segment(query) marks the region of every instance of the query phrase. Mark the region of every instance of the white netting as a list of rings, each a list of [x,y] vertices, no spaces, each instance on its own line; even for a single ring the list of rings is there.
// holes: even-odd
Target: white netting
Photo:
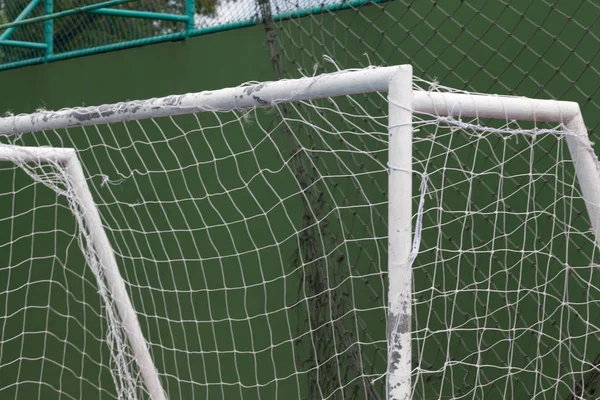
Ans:
[[[168,398],[385,398],[387,291],[387,96],[372,94],[227,112],[198,114],[26,134],[5,139],[12,144],[76,148]],[[413,207],[419,250],[413,264],[413,398],[588,398],[597,385],[599,307],[596,246],[564,138],[571,134],[560,125],[507,120],[468,120],[455,116],[414,116]],[[77,213],[61,179],[62,173],[48,175],[48,166],[29,166],[26,173],[14,164],[4,163],[1,193],[3,230],[0,303],[3,308],[0,354],[3,395],[80,398],[146,397],[137,366],[127,346],[111,350],[106,333],[119,323],[106,317],[109,300],[103,301],[90,262],[90,249],[72,212]],[[135,387],[125,385],[120,367]]]
[[[63,200],[56,203],[57,208],[64,208],[74,222],[73,236],[69,238],[69,246],[75,245],[84,259],[82,264],[88,268],[76,271],[77,278],[92,282],[84,282],[92,285],[92,292],[102,303],[102,312],[94,311],[92,305],[83,305],[97,317],[101,314],[107,326],[96,339],[104,345],[110,354],[107,367],[111,370],[114,387],[122,398],[134,398],[142,382],[136,379],[136,370],[130,367],[135,361],[128,350],[129,344],[115,305],[115,301],[106,284],[103,270],[96,250],[97,246],[90,235],[84,216],[84,207],[75,187],[76,183],[70,178],[65,165],[55,159],[45,157],[43,151],[36,161],[24,160],[18,147],[8,146],[8,150],[15,152],[7,161],[14,165],[19,171],[23,172],[34,186],[39,186],[43,195],[50,199],[54,197],[52,192]],[[66,354],[66,346],[78,347],[79,343],[70,340],[67,335],[62,341],[54,335],[53,328],[45,332],[24,330],[21,335],[42,334],[50,335],[62,342],[63,350]],[[60,264],[67,261],[63,259],[64,247],[58,247],[59,254],[46,254],[50,257],[54,256]],[[56,314],[61,314],[59,303],[52,303],[48,300],[48,305]],[[36,279],[26,284],[45,287],[46,282]],[[27,301],[16,313],[37,312],[27,310]],[[21,340],[21,350],[27,353],[25,340]],[[14,313],[7,316],[6,324],[13,323],[9,317],[16,317]],[[48,216],[42,214],[39,218],[49,220]],[[78,324],[82,329],[87,330],[86,325]],[[35,259],[30,261],[32,272]],[[9,279],[12,273],[9,260]],[[67,319],[78,317],[66,314]],[[53,290],[50,284],[47,296]],[[80,350],[85,356],[86,351],[85,347]],[[67,303],[69,299],[69,293],[65,293]],[[4,300],[8,302],[9,290]],[[8,343],[17,338],[8,338]],[[49,364],[57,361],[48,359]],[[43,370],[44,357],[40,369]],[[66,365],[71,373],[76,373]],[[30,321],[23,320],[25,325]],[[45,320],[49,322],[49,314]],[[84,375],[80,377],[88,381]],[[30,308],[36,309],[39,305]],[[42,189],[47,187],[50,191]]]

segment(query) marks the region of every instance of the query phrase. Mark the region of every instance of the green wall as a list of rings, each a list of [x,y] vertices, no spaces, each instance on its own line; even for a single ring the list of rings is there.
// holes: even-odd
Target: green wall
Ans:
[[[272,73],[262,27],[252,27],[239,31],[232,31],[195,38],[185,41],[168,43],[74,59],[66,61],[6,71],[0,74],[0,83],[5,94],[1,100],[0,110],[16,113],[32,112],[40,107],[51,109],[118,102],[128,99],[142,99],[233,86],[252,80],[272,80]]]

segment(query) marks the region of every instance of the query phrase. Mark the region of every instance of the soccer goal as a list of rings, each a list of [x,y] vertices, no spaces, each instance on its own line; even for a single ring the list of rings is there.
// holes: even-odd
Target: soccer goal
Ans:
[[[0,183],[0,260],[0,398],[185,398],[348,399],[533,398],[592,399],[600,381],[600,280],[598,273],[600,212],[600,168],[577,103],[463,92],[413,77],[410,65],[339,71],[322,75],[163,98],[0,118]]]

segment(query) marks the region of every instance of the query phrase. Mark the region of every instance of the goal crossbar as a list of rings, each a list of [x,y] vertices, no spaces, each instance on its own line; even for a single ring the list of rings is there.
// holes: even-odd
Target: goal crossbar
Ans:
[[[0,118],[0,134],[5,135],[82,126],[117,123],[121,122],[202,112],[222,111],[274,105],[284,103],[375,92],[388,92],[390,79],[401,67],[395,66],[343,71],[310,77],[252,84],[238,87],[135,101],[98,106],[81,107],[57,111],[42,111],[32,114],[11,116]],[[513,96],[469,95],[428,91],[414,91],[413,112],[420,113],[488,118],[504,118],[508,116],[515,120],[531,120],[569,124],[581,117],[579,106],[576,102],[533,99]]]

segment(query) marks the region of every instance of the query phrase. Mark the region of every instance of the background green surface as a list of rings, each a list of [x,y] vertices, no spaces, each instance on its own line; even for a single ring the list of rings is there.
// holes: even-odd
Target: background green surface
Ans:
[[[371,385],[369,381],[385,371],[386,172],[385,143],[350,132],[350,123],[330,113],[323,117],[306,108],[259,112],[249,118],[210,115],[170,120],[23,136],[15,143],[77,147],[107,228],[166,390],[172,398],[372,398],[383,393],[383,378]],[[502,197],[501,222],[483,215],[437,214],[435,202],[427,203],[426,228],[444,223],[444,232],[426,230],[415,270],[415,364],[420,368],[414,398],[568,398],[595,360],[598,343],[598,277],[589,264],[597,258],[584,230],[587,224],[581,202],[555,198],[557,192],[572,190],[573,180],[554,167],[564,150],[553,140],[478,138],[464,137],[452,143],[458,150],[422,168],[434,172],[441,166],[487,170],[491,158],[518,155],[503,171],[504,181],[489,177],[486,185],[467,180],[459,173],[431,177],[435,188],[450,187],[443,203],[448,210],[478,209],[466,195],[475,190],[482,208]],[[598,123],[599,13],[593,2],[485,2],[456,0],[442,3],[400,1],[275,23],[276,45],[267,43],[262,25],[174,42],[1,72],[0,110],[15,113],[108,103],[233,86],[243,82],[275,79],[272,51],[279,55],[280,78],[336,69],[321,57],[328,54],[343,68],[411,63],[417,76],[465,90],[579,101],[593,141]],[[0,398],[97,398],[115,397],[114,385],[107,369],[106,325],[97,315],[103,306],[74,238],[75,224],[66,202],[5,162],[0,194],[2,259],[8,260],[0,270],[3,342],[0,351]],[[346,177],[313,181],[309,204],[321,223],[306,230],[308,238],[292,234],[305,227],[298,169],[315,167],[304,176],[311,183],[315,176],[342,175]],[[294,148],[346,149],[358,145],[363,154],[315,157],[303,152],[292,169],[282,168]],[[302,269],[295,270],[299,240],[324,237]],[[385,102],[376,96],[357,97],[371,115],[385,116]],[[414,146],[416,159],[425,159],[432,145],[441,156],[448,137],[441,137],[435,146],[428,140]],[[312,129],[310,125],[327,126],[327,121],[347,133],[346,143]],[[531,158],[544,179],[531,182],[519,177]],[[289,119],[303,114],[308,122],[272,129],[281,112]],[[385,133],[385,125],[371,124],[360,117],[347,117],[361,129]],[[508,216],[535,204],[544,212],[525,220]],[[232,190],[266,167],[280,172],[260,175],[245,190]],[[352,359],[356,353],[363,358],[365,380],[357,379]],[[343,110],[359,115],[359,107],[341,100]],[[325,323],[319,328],[308,328],[308,314]],[[563,220],[574,232],[555,235]],[[319,295],[290,308],[297,298],[306,298],[313,290]],[[343,332],[355,342],[360,338],[361,346],[346,346]],[[565,263],[580,268],[576,274],[566,274]],[[307,372],[318,363],[321,377]],[[272,141],[264,141],[264,131],[272,131]],[[104,174],[112,181],[121,183],[102,185]],[[276,241],[281,245],[251,252]],[[424,323],[435,333],[425,338]],[[200,129],[183,136],[175,123],[185,131]],[[329,300],[340,309],[326,309]],[[340,315],[342,324],[330,323]],[[474,328],[489,328],[478,335]]]

